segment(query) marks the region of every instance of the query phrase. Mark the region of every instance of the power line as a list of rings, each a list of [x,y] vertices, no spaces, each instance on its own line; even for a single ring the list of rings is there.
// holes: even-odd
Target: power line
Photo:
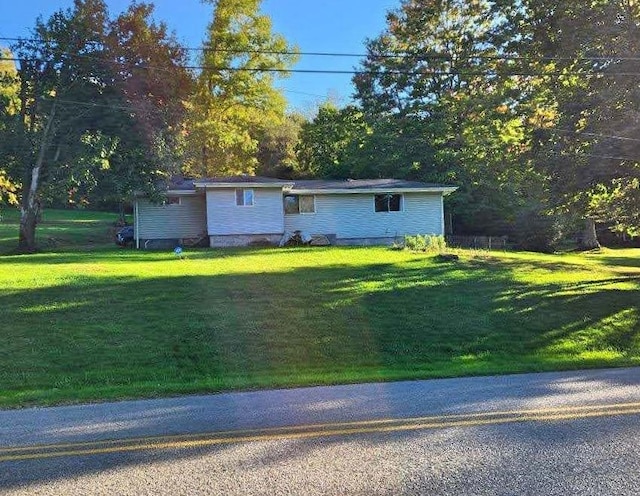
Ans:
[[[491,71],[425,70],[421,71],[409,70],[360,70],[354,69],[350,70],[336,69],[289,69],[270,67],[242,67],[220,66],[185,65],[180,67],[188,70],[211,71],[219,71],[286,74],[290,73],[311,74],[354,75],[369,75],[373,76],[386,75],[431,76],[471,76],[500,77],[521,76],[525,77],[582,76],[589,75],[611,77],[639,77],[640,73],[620,72],[597,72],[575,71],[537,72]],[[112,63],[127,66],[133,69],[146,70],[154,69],[159,70],[170,70],[170,66],[136,65],[126,62],[111,60]],[[23,59],[12,57],[0,57],[0,60],[19,62],[26,61],[39,61],[39,59]],[[70,56],[92,58],[100,60],[109,60],[88,56],[66,53]]]
[[[210,46],[206,47],[181,47],[187,51],[195,51],[219,53],[286,55],[329,57],[364,58],[418,58],[426,60],[432,59],[437,60],[495,60],[518,61],[543,61],[547,62],[558,61],[601,62],[630,61],[640,61],[640,57],[600,56],[585,57],[549,56],[534,57],[513,55],[490,55],[474,54],[466,56],[456,56],[444,54],[403,52],[393,53],[361,53],[339,52],[309,51],[283,50],[218,48]],[[48,43],[47,40],[35,38],[5,37],[0,37],[0,40],[9,41],[43,43]]]

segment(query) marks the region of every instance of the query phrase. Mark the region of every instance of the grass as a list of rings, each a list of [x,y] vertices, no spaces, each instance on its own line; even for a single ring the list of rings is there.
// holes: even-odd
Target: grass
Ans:
[[[460,262],[438,263],[432,256],[382,248],[324,248],[213,250],[188,251],[184,260],[169,252],[139,252],[111,247],[92,251],[70,250],[0,258],[0,307],[3,313],[0,370],[0,406],[6,407],[258,388],[633,365],[640,364],[640,249],[562,255],[459,251]]]
[[[43,251],[75,249],[94,249],[98,247],[113,246],[114,224],[117,219],[117,214],[105,212],[96,212],[72,210],[62,210],[44,209],[42,220],[37,229],[36,234],[37,243]],[[0,205],[0,254],[7,254],[16,249],[19,227],[19,211],[15,208]]]

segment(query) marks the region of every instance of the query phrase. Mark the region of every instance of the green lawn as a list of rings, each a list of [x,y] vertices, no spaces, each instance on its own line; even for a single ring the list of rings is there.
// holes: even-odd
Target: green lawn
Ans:
[[[600,254],[568,255],[460,251],[460,262],[441,264],[430,256],[380,248],[351,248],[208,250],[188,251],[185,259],[178,259],[170,252],[139,252],[108,247],[91,251],[71,250],[23,256],[0,256],[0,307],[2,311],[2,343],[0,365],[0,406],[9,407],[26,405],[238,389],[515,372],[640,364],[640,250],[606,250]]]
[[[117,214],[112,213],[75,210],[51,210],[47,209],[43,212],[42,221],[36,232],[37,241],[43,251],[47,251],[67,249],[93,249],[97,247],[112,246],[114,234],[114,224],[117,219]],[[0,206],[0,254],[6,254],[16,249],[19,229],[19,211],[15,208]]]

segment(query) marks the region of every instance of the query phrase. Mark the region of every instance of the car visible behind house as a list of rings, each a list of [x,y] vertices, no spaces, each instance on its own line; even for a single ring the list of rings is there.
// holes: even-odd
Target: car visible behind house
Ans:
[[[117,231],[116,236],[116,243],[120,246],[124,246],[133,245],[134,241],[134,226],[126,226]]]

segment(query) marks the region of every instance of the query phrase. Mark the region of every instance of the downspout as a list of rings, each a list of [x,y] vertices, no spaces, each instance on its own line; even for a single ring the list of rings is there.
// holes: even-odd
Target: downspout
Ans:
[[[134,229],[136,245],[136,249],[140,249],[139,230],[139,215],[138,200],[136,197],[134,204]]]

